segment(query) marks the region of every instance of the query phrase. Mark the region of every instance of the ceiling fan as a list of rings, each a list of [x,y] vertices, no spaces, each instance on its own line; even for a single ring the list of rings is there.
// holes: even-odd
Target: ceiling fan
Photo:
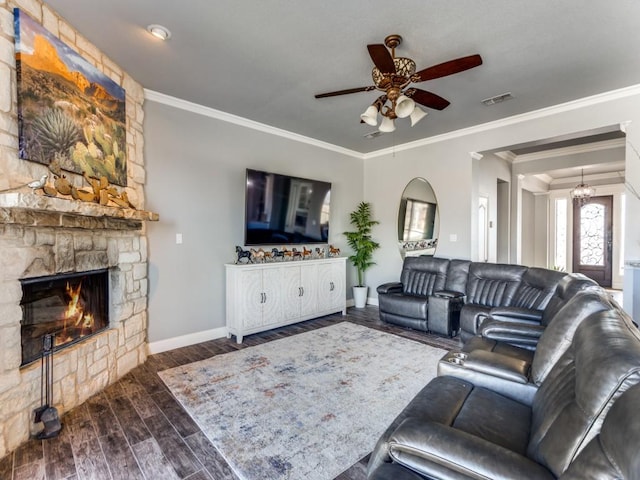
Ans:
[[[374,85],[319,94],[314,98],[324,98],[360,92],[366,92],[376,90],[384,92],[361,116],[361,121],[373,126],[377,126],[377,117],[378,113],[383,117],[379,129],[383,132],[391,132],[395,130],[395,118],[411,117],[411,127],[428,114],[415,105],[416,103],[432,109],[443,110],[451,103],[447,100],[431,92],[412,87],[408,89],[409,84],[430,80],[458,73],[478,66],[482,64],[482,57],[477,54],[459,58],[426,68],[417,72],[415,62],[409,58],[395,56],[395,50],[402,42],[402,36],[395,34],[386,37],[383,44],[371,44],[366,46],[375,66],[372,71],[372,77]]]

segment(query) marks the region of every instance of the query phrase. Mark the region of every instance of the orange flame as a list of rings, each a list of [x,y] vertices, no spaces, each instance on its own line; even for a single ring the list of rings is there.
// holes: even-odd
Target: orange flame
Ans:
[[[80,332],[79,336],[84,336],[91,333],[94,323],[94,318],[92,314],[87,312],[85,313],[80,297],[82,282],[79,283],[75,288],[67,282],[66,288],[66,292],[69,296],[70,300],[64,313],[64,326],[63,331],[57,339],[56,344],[60,344],[67,343],[73,340],[72,336],[67,333],[68,322],[71,322],[74,328],[79,328]]]

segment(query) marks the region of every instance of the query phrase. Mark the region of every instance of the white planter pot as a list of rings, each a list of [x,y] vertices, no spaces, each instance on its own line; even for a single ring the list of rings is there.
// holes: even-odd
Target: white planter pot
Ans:
[[[356,308],[365,308],[367,301],[368,286],[353,286],[353,296]]]

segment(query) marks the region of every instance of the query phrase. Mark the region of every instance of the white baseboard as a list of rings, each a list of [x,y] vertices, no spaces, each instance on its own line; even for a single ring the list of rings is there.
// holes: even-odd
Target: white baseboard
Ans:
[[[227,327],[219,327],[219,328],[202,331],[171,338],[149,343],[148,346],[150,354],[154,354],[203,342],[220,338],[226,337],[227,333]]]
[[[226,337],[227,333],[227,327],[219,327],[219,328],[197,332],[180,336],[152,342],[148,344],[149,353],[154,354],[203,342],[220,338]],[[369,297],[367,300],[367,305],[378,305],[378,299]],[[347,307],[354,307],[354,299],[349,299],[346,303]]]
[[[366,305],[370,305],[379,306],[378,299],[378,298],[367,297]],[[348,299],[346,302],[346,306],[349,307],[354,307],[355,303],[353,299]]]

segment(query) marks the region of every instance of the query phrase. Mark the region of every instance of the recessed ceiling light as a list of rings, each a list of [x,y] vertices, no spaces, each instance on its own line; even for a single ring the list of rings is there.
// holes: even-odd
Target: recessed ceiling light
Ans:
[[[171,32],[165,27],[161,25],[157,24],[151,24],[146,27],[147,31],[153,36],[162,40],[168,40],[171,36]]]

